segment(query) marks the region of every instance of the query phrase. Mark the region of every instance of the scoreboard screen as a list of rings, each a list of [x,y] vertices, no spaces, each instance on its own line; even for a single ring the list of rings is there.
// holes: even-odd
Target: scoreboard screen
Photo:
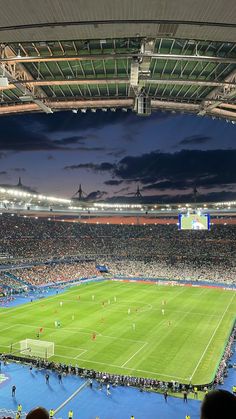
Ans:
[[[179,230],[209,230],[210,228],[210,218],[209,214],[179,214]]]

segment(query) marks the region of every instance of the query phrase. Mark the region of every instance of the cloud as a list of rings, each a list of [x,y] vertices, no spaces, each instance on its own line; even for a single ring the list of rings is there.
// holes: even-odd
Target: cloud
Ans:
[[[209,150],[205,151],[199,150],[184,150],[174,153],[164,153],[159,151],[155,151],[138,156],[126,156],[117,163],[112,164],[107,162],[99,163],[101,164],[86,163],[70,166],[66,166],[65,169],[86,169],[96,171],[110,172],[113,178],[111,181],[106,181],[108,185],[112,182],[115,185],[114,181],[124,181],[128,184],[134,182],[138,182],[143,185],[145,190],[184,190],[191,188],[195,185],[200,186],[206,189],[228,186],[236,183],[236,150]]]
[[[143,184],[168,181],[172,183],[178,181],[184,182],[188,181],[206,185],[210,183],[219,184],[232,183],[236,183],[236,150],[209,150],[205,151],[193,150],[184,150],[174,153],[164,153],[157,151],[147,153],[137,157],[129,156],[124,158],[114,167],[113,172],[118,179],[128,180],[129,179],[138,180]]]
[[[64,170],[71,170],[86,169],[96,171],[110,171],[114,168],[113,164],[106,162],[100,164],[88,163],[83,163],[75,165],[66,166],[65,165]]]
[[[85,113],[78,112],[77,114],[70,112],[58,112],[53,115],[41,114],[21,115],[22,125],[34,127],[35,131],[43,133],[45,135],[58,132],[77,132],[75,133],[82,132],[92,129],[96,131],[108,126],[113,126],[121,124],[127,128],[128,127],[140,126],[144,125],[149,121],[158,123],[164,119],[177,117],[169,112],[153,112],[151,116],[142,119],[130,110],[123,112],[119,109],[115,112],[102,112],[102,110],[97,110],[97,112],[93,113],[89,110]]]
[[[178,143],[178,145],[199,145],[207,143],[210,141],[212,141],[212,137],[206,136],[197,135],[193,135],[185,138]]]
[[[63,146],[66,145],[71,145],[76,144],[85,145],[85,141],[91,139],[96,139],[99,137],[97,136],[92,134],[90,135],[79,135],[67,137],[65,137],[59,140],[54,140],[53,143],[56,144]]]
[[[193,185],[192,182],[182,181],[173,181],[165,180],[167,181],[156,182],[158,183],[153,183],[142,188],[142,191],[147,190],[168,190],[166,189],[175,190],[185,190],[190,188],[194,186]]]
[[[106,155],[111,156],[118,158],[119,158],[125,155],[126,153],[126,149],[122,148],[120,149],[115,149],[112,151],[106,153]]]
[[[4,176],[8,174],[7,173],[6,171],[0,171],[0,176]]]
[[[11,170],[15,172],[19,173],[23,172],[21,173],[26,172],[26,169],[24,168],[12,168]]]
[[[106,195],[107,195],[107,192],[106,191],[102,191],[98,190],[98,191],[91,192],[85,199],[87,200],[91,200],[93,201],[101,199]]]
[[[48,151],[52,150],[59,151],[75,151],[75,150],[88,152],[93,151],[100,151],[104,152],[106,149],[103,147],[88,147],[83,145],[86,138],[91,138],[91,136],[71,136],[67,138],[63,138],[59,140],[53,140],[46,135],[39,131],[34,131],[31,126],[29,126],[22,124],[22,121],[16,118],[11,118],[10,123],[1,125],[2,133],[0,140],[0,150],[5,151],[23,152],[24,151]],[[4,153],[1,153],[1,156],[4,156]]]
[[[105,181],[104,184],[110,186],[116,186],[121,184],[122,183],[124,182],[121,180],[107,180],[109,181]]]

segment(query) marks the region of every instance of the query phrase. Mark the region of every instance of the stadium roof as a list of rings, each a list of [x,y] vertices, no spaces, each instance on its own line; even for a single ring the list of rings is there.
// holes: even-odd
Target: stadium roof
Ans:
[[[234,0],[181,0],[115,0],[111,1],[103,0],[42,0],[38,3],[33,0],[1,1],[0,28],[0,42],[1,46],[0,65],[0,115],[21,112],[42,112],[50,113],[60,110],[86,111],[100,109],[114,111],[118,108],[135,110],[138,114],[145,115],[156,109],[194,113],[236,121],[236,9]]]
[[[176,216],[181,212],[190,212],[199,210],[203,213],[209,213],[214,216],[220,216],[224,215],[231,216],[236,216],[236,201],[220,202],[215,202],[175,203],[169,204],[161,203],[157,204],[151,203],[147,204],[143,202],[129,203],[95,202],[77,201],[27,192],[18,188],[5,188],[0,185],[0,215],[3,213],[15,213],[19,215],[49,216],[54,215],[69,215],[75,217],[79,217],[84,216],[90,218],[97,216],[128,216],[149,214],[154,217],[172,216]]]

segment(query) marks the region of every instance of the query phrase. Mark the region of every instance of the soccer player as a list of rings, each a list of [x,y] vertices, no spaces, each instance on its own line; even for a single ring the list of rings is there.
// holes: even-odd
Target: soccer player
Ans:
[[[92,295],[92,301],[94,301],[95,297],[96,296]]]
[[[130,315],[131,311],[130,307],[129,309],[128,307],[128,315]]]
[[[163,316],[165,313],[164,309],[161,310]]]
[[[132,326],[134,331],[136,330],[136,326],[134,322]]]
[[[74,313],[72,316],[72,320],[76,319],[75,318]]]
[[[61,300],[60,305],[61,308],[63,304],[63,303]]]
[[[114,302],[118,301],[117,300],[116,296],[114,296]]]
[[[92,335],[92,340],[96,340],[96,333],[94,331]]]

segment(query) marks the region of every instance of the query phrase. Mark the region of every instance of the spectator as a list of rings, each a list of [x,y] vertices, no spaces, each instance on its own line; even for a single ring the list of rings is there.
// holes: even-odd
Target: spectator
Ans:
[[[231,419],[235,418],[236,410],[236,397],[231,393],[225,390],[212,390],[205,396],[201,406],[201,419],[222,419],[224,418]]]

